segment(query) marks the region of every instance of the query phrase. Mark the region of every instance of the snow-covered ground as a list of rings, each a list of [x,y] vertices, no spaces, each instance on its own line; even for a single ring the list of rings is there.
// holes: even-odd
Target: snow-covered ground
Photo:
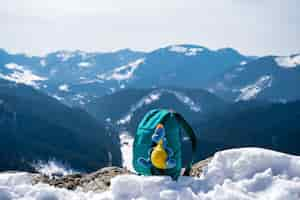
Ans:
[[[176,182],[172,181],[169,177],[156,177],[158,176],[147,177],[132,175],[126,175],[115,177],[112,182],[110,190],[104,193],[97,193],[91,192],[85,193],[80,190],[72,191],[57,188],[43,184],[31,185],[31,177],[26,173],[0,173],[0,199],[3,200],[51,200],[85,200],[134,199],[147,199],[184,200],[188,199],[209,200],[261,200],[265,199],[272,200],[300,200],[300,157],[258,148],[244,148],[242,149],[234,149],[216,153],[212,160],[200,178],[186,177],[182,177]]]
[[[127,133],[121,133],[120,135],[121,151],[122,153],[123,167],[126,168],[131,171],[134,171],[132,164],[132,153],[133,141],[133,137],[131,136]]]

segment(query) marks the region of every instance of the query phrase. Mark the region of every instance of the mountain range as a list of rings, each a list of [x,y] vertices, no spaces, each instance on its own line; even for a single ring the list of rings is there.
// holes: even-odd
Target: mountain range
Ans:
[[[92,53],[80,51],[58,51],[42,56],[28,56],[24,54],[10,54],[4,50],[0,50],[0,78],[32,86],[70,106],[78,106],[83,107],[94,99],[107,95],[126,88],[178,87],[191,88],[203,88],[229,101],[240,101],[252,99],[259,99],[277,102],[295,100],[299,99],[299,93],[296,86],[300,83],[299,69],[300,61],[300,55],[296,54],[289,56],[268,56],[262,57],[246,56],[231,48],[213,50],[197,45],[172,45],[147,52],[141,52],[128,49],[105,53]]]
[[[191,89],[171,87],[159,87],[161,88],[141,89],[127,89],[96,99],[87,105],[87,111],[100,121],[105,121],[114,126],[119,126],[120,128],[124,128],[131,131],[132,133],[136,130],[138,123],[142,118],[145,113],[152,109],[159,108],[164,108],[174,110],[184,115],[189,122],[198,121],[204,118],[210,114],[220,110],[224,110],[228,103],[214,95],[202,89]]]
[[[212,80],[208,84],[208,90],[227,100],[234,101],[246,101],[252,99],[273,101],[274,102],[285,102],[297,100],[300,98],[300,94],[298,86],[300,85],[300,54],[295,55],[279,57],[277,56],[268,56],[260,58],[248,63],[243,63],[240,65],[234,66]]]
[[[173,45],[167,47],[158,49],[151,52],[139,52],[128,49],[107,53],[90,53],[79,51],[60,51],[49,54],[43,57],[39,57],[35,56],[31,57],[23,54],[10,54],[3,50],[0,51],[0,78],[29,85],[34,87],[70,106],[83,106],[94,99],[114,92],[125,88],[132,87],[147,88],[165,86],[172,86],[192,88],[198,88],[205,85],[207,81],[233,66],[243,62],[248,62],[255,58],[242,55],[234,49],[226,48],[228,49],[211,50],[202,46],[190,45]]]
[[[118,132],[125,130],[133,135],[138,123],[146,112],[154,108],[162,108],[173,109],[182,114],[190,122],[197,132],[201,148],[198,152],[198,159],[202,159],[221,149],[243,146],[258,146],[298,154],[296,144],[288,145],[289,138],[297,142],[299,129],[299,102],[300,94],[297,87],[300,83],[300,55],[296,54],[289,56],[269,56],[259,57],[243,55],[231,48],[213,50],[197,45],[172,45],[149,52],[141,52],[127,49],[106,53],[91,53],[80,51],[58,51],[42,56],[30,56],[23,54],[12,54],[0,49],[0,136],[1,160],[0,169],[31,169],[30,163],[37,159],[44,160],[54,157],[70,163],[72,167],[88,171],[111,164],[120,165],[122,160]]]

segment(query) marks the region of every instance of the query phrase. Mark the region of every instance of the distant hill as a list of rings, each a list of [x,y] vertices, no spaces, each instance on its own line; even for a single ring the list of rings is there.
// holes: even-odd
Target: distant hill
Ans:
[[[246,147],[250,146],[261,147],[280,151],[292,154],[300,155],[299,141],[300,137],[300,101],[294,101],[296,102],[285,103],[272,103],[274,104],[259,102],[238,103],[230,106],[225,110],[207,119],[197,123],[193,123],[193,126],[198,134],[198,138],[200,145],[198,155],[201,159],[219,150],[235,147]]]
[[[20,84],[16,84],[11,82],[0,80],[0,170],[31,170],[30,162],[38,160],[47,160],[53,158],[69,163],[74,168],[89,171],[112,164],[117,165],[121,164],[120,146],[118,137],[112,132],[105,129],[104,125],[101,124],[83,110],[70,108],[62,104],[58,101],[30,87]]]
[[[242,62],[248,62],[251,58],[240,54],[240,53],[235,50],[230,48],[215,50],[211,50],[205,47],[194,45],[173,45],[153,51],[146,55],[144,61],[137,69],[134,77],[132,81],[135,87],[167,86],[171,85],[179,87],[194,88],[199,88],[210,79],[228,69],[233,65],[237,65]]]
[[[163,88],[141,89],[128,89],[96,99],[87,105],[87,110],[100,121],[105,121],[121,127],[129,128],[133,132],[136,128],[138,123],[147,112],[152,109],[158,108],[173,109],[182,114],[190,121],[197,121],[209,114],[225,107],[227,103],[215,96],[204,90],[198,89],[189,89],[169,87]]]
[[[274,56],[269,56],[260,58],[250,62],[237,65],[226,71],[221,75],[214,79],[212,79],[208,85],[208,90],[228,100],[235,101],[245,101],[253,99],[262,100],[266,100],[274,102],[286,102],[300,99],[299,84],[300,86],[300,55],[293,55],[284,57]]]
[[[125,49],[113,52],[103,53],[99,52],[91,53],[80,51],[60,51],[54,52],[42,57],[34,56],[28,56],[24,54],[12,54],[0,49],[0,78],[29,85],[46,93],[67,105],[85,107],[85,105],[97,98],[127,88],[141,88],[164,87],[171,85],[176,87],[197,88],[203,87],[207,81],[236,65],[242,62],[247,62],[254,59],[251,57],[245,56],[233,49],[227,48],[228,49],[211,50],[205,47],[194,45],[173,45],[158,49],[148,53],[133,51],[129,49]]]

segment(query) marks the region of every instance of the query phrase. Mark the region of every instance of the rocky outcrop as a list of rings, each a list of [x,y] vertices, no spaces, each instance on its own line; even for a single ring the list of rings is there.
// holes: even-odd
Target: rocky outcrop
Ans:
[[[55,177],[50,177],[45,175],[37,174],[33,175],[33,184],[42,183],[48,184],[57,187],[61,188],[65,188],[71,190],[79,189],[86,192],[88,191],[101,192],[108,190],[111,183],[111,179],[118,175],[127,174],[134,174],[126,169],[117,167],[116,167],[107,167],[99,170],[95,172],[88,174],[74,174],[61,177],[53,176]],[[190,176],[198,177],[202,174],[203,170],[208,164],[212,158],[207,159],[199,162],[193,165]]]
[[[80,189],[84,191],[87,191],[102,192],[108,189],[110,185],[110,182],[112,178],[118,175],[125,174],[130,174],[131,172],[123,168],[113,167],[107,167],[99,170],[95,172],[88,174],[74,174],[61,177],[51,177],[39,174],[34,175],[33,179],[33,184],[41,183],[45,183],[56,187],[69,189],[71,190]]]
[[[192,167],[190,174],[190,176],[199,177],[200,177],[200,176],[203,172],[204,169],[209,163],[212,159],[212,157],[210,157],[206,159],[198,162],[199,163],[195,163]]]

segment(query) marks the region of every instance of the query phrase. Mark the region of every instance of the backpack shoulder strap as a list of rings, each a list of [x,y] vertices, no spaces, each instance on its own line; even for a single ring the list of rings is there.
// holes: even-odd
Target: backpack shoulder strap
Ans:
[[[184,176],[188,176],[192,167],[194,161],[196,156],[197,146],[197,139],[195,134],[192,128],[191,127],[183,117],[179,114],[175,112],[172,114],[174,114],[177,120],[184,130],[185,132],[188,136],[192,143],[192,158],[191,160],[185,168]]]

